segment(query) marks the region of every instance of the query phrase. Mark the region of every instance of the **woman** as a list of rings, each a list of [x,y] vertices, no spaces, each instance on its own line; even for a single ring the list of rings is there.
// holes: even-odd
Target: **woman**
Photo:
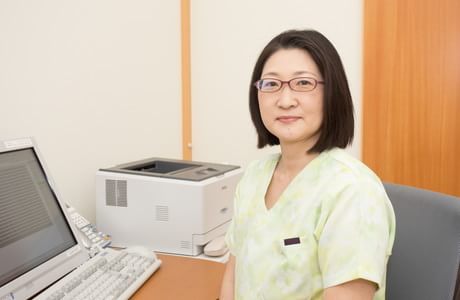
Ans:
[[[393,245],[395,225],[394,212],[380,180],[368,167],[342,150],[352,142],[354,129],[353,106],[344,70],[339,56],[332,44],[320,33],[310,30],[300,31],[292,30],[279,34],[263,49],[254,68],[250,89],[250,109],[253,122],[257,131],[259,148],[269,145],[280,145],[281,153],[254,162],[249,165],[236,191],[234,216],[226,237],[230,252],[221,290],[221,300],[234,299],[384,299],[386,266]]]

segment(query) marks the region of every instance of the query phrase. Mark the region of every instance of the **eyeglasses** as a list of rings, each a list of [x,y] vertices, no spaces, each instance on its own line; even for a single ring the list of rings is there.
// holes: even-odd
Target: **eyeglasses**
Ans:
[[[294,91],[303,92],[308,92],[314,90],[318,84],[324,84],[324,81],[319,81],[313,78],[307,77],[297,77],[299,78],[294,78],[288,81],[283,81],[278,79],[270,78],[261,79],[255,82],[254,85],[260,92],[269,93],[273,93],[279,91],[283,86],[286,82],[290,88]]]

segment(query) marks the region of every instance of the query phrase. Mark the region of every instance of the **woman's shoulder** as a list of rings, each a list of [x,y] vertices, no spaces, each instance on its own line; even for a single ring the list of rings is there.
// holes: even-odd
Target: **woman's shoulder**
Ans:
[[[340,178],[344,180],[357,183],[357,182],[370,181],[375,182],[380,184],[381,182],[378,176],[366,165],[362,161],[348,153],[347,151],[339,148],[335,148],[326,152],[327,158],[325,165],[325,172],[336,178]]]
[[[255,181],[257,181],[271,173],[279,158],[280,154],[269,154],[260,159],[254,160],[249,163],[244,169],[244,173],[242,178],[240,181],[240,185],[244,185],[246,183],[252,184]]]
[[[328,202],[329,207],[333,207],[345,203],[349,203],[345,206],[351,207],[353,202],[358,207],[373,207],[382,205],[387,207],[389,214],[393,214],[391,204],[386,194],[385,189],[381,180],[371,169],[358,159],[342,149],[334,149],[327,152],[328,159],[324,169],[325,174],[329,174],[325,177],[327,189],[326,193],[330,202]]]
[[[261,172],[268,171],[272,169],[274,165],[278,162],[280,155],[280,153],[272,153],[274,154],[269,154],[259,159],[251,161],[247,166],[245,171],[246,173]]]

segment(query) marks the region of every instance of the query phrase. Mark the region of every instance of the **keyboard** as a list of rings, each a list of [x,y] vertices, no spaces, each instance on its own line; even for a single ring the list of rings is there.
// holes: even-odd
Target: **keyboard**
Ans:
[[[39,295],[34,299],[47,300],[91,300],[121,300],[128,299],[158,268],[161,264],[161,260],[157,259],[154,253],[145,249],[132,247],[122,250],[116,250],[109,248],[104,249],[94,257],[47,289],[46,291]]]

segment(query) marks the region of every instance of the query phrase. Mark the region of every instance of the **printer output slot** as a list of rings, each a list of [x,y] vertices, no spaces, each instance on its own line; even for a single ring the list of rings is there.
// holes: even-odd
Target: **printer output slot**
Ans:
[[[183,163],[164,161],[157,160],[159,161],[151,161],[147,163],[131,166],[124,168],[127,170],[143,172],[151,173],[164,174],[173,174],[180,171],[181,172],[187,169],[195,168],[201,166],[198,165]]]

